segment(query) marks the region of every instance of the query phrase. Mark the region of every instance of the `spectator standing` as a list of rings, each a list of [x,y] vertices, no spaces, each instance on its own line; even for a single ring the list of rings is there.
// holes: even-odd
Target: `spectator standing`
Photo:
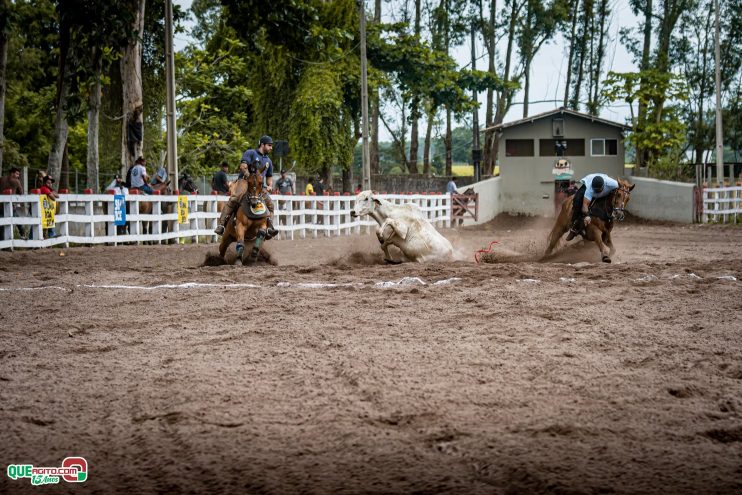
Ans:
[[[287,176],[286,170],[282,169],[280,172],[280,177],[276,183],[276,189],[278,193],[284,195],[295,194],[295,190],[293,180]]]
[[[358,184],[355,189],[354,192],[354,194],[358,194],[362,192],[362,185],[360,184]]]
[[[114,178],[110,184],[104,189],[107,191],[111,191],[115,194],[120,195],[128,195],[128,188],[126,187],[124,182],[119,174],[116,174]]]
[[[104,190],[111,192],[116,195],[122,195],[126,196],[128,193],[128,189],[120,175],[116,174],[113,180]],[[127,221],[126,225],[116,225],[118,235],[124,235],[127,233],[129,226]],[[125,207],[127,215],[129,212],[129,205],[127,202]],[[111,208],[115,207],[113,203],[106,203]],[[105,225],[108,232],[108,224]]]
[[[18,195],[24,194],[23,187],[20,180],[21,170],[15,167],[11,167],[7,176],[0,177],[0,193],[2,193],[6,190],[10,190],[11,194]],[[14,204],[13,209],[13,216],[18,217],[25,216],[25,205],[18,204]],[[26,239],[26,233],[25,226],[17,226],[20,237]],[[0,208],[0,217],[3,216],[3,212]]]
[[[322,196],[325,194],[325,190],[324,177],[320,176],[317,181],[314,188],[315,192],[317,196]]]
[[[34,185],[34,189],[40,189],[43,185],[45,176],[47,175],[45,170],[39,170],[35,179]]]
[[[313,178],[309,178],[307,184],[305,188],[305,194],[308,196],[314,195],[315,191],[313,186],[314,180]]]
[[[214,174],[212,181],[212,189],[222,194],[226,194],[229,193],[229,189],[230,183],[228,179],[227,173],[229,169],[228,161],[223,161],[220,166],[222,168]]]
[[[21,171],[15,167],[11,167],[9,171],[7,176],[0,177],[0,192],[4,192],[7,188],[12,190],[11,194],[16,194],[18,195],[23,194],[23,189],[22,185],[20,181]]]
[[[46,195],[52,202],[56,202],[59,197],[57,193],[53,190],[53,186],[55,179],[48,175],[43,179],[43,184],[40,189],[40,194]],[[56,237],[56,233],[54,228],[50,228],[45,231],[44,238],[52,238]]]
[[[458,194],[457,186],[455,181],[455,177],[451,175],[449,183],[448,181],[446,192],[452,194]]]

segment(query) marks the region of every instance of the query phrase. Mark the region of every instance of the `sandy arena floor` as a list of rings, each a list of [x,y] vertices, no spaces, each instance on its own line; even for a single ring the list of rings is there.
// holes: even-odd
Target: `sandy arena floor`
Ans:
[[[613,265],[601,263],[595,245],[569,244],[547,263],[537,261],[546,237],[547,221],[502,216],[484,227],[445,231],[462,257],[457,263],[385,265],[372,236],[272,241],[265,246],[271,260],[252,267],[202,266],[216,245],[128,246],[0,252],[0,463],[58,467],[66,456],[82,456],[90,463],[87,482],[34,488],[29,479],[0,478],[0,493],[489,493],[742,493],[742,227],[688,226],[626,222],[613,231],[617,250]],[[493,263],[475,265],[472,253],[497,239]]]

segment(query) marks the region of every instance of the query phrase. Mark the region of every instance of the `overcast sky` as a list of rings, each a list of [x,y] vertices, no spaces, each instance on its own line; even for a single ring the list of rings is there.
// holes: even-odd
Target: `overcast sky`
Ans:
[[[530,116],[559,107],[563,99],[568,55],[566,44],[561,36],[557,36],[555,42],[542,47],[532,65],[529,111]],[[613,0],[610,24],[608,50],[604,73],[611,70],[619,72],[635,71],[636,67],[633,63],[629,54],[619,41],[618,34],[620,27],[635,27],[639,21],[631,11],[627,0]],[[600,117],[622,123],[630,116],[630,109],[624,104],[618,103],[613,106],[603,108],[600,113]],[[468,42],[454,50],[453,55],[461,67],[470,65],[471,57],[470,43]],[[522,104],[514,104],[506,116],[505,122],[522,118]],[[175,44],[176,51],[182,49],[189,41],[187,33],[176,35]],[[486,67],[486,59],[481,56],[484,52],[481,42],[477,49],[477,68],[481,70]],[[190,10],[191,0],[172,0],[186,11]],[[480,129],[485,125],[485,111],[483,107],[479,115]],[[390,139],[385,129],[380,129],[380,136],[382,140]],[[523,102],[523,93],[521,92],[514,97],[514,102],[519,103]],[[484,101],[485,93],[479,95],[480,105]],[[556,102],[535,103],[544,100],[559,100]],[[367,0],[367,9],[371,3]],[[185,29],[189,29],[188,22]]]

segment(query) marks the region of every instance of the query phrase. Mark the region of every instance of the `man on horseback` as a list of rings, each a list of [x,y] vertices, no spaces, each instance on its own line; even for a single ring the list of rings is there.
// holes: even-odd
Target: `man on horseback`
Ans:
[[[147,194],[152,194],[153,190],[148,183],[149,179],[146,169],[146,161],[141,155],[136,161],[134,166],[129,170],[127,179],[129,180],[127,186],[131,189],[138,189]]]
[[[586,175],[581,181],[581,185],[574,197],[573,204],[572,226],[566,240],[571,240],[578,235],[584,235],[584,228],[592,222],[589,213],[589,207],[592,201],[609,195],[613,191],[619,187],[618,182],[614,179],[605,174],[597,173]]]
[[[264,201],[269,211],[269,215],[267,219],[267,234],[266,239],[270,239],[275,236],[278,232],[274,227],[272,221],[272,217],[274,210],[274,206],[268,192],[272,186],[272,162],[268,155],[273,147],[273,142],[270,136],[265,135],[260,138],[258,149],[249,149],[243,154],[241,162],[250,166],[254,164],[258,170],[264,167],[262,175],[264,183],[263,196]],[[215,234],[223,235],[227,223],[240,204],[242,196],[232,195],[229,200],[222,210],[218,225],[215,230]]]

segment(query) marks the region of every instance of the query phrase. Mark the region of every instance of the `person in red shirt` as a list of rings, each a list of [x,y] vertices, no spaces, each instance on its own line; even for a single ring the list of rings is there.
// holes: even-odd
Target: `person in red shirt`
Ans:
[[[44,194],[49,198],[55,201],[59,198],[58,194],[52,189],[55,179],[48,175],[44,177],[42,186],[39,190],[40,194]],[[49,228],[45,234],[45,238],[51,238],[56,237],[56,233],[54,228]]]

